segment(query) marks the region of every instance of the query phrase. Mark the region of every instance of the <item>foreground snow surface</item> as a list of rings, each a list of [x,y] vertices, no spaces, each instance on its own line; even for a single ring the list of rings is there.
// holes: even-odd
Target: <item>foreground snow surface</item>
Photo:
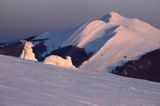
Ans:
[[[12,57],[0,56],[0,106],[160,106],[160,84],[158,83],[142,80],[127,78],[110,74],[110,73],[97,72],[81,70],[82,71],[76,71],[69,69],[61,68],[49,65],[46,65],[35,62],[16,59]]]

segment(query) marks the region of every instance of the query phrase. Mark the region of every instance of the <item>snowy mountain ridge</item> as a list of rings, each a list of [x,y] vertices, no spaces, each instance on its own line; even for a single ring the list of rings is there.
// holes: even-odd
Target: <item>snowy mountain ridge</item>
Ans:
[[[96,54],[89,59],[90,60],[85,62],[79,67],[90,69],[88,68],[94,69],[98,71],[106,71],[110,72],[118,63],[120,65],[129,60],[134,60],[138,58],[142,55],[146,53],[160,48],[160,30],[159,30],[144,22],[137,19],[129,19],[122,16],[116,13],[110,13],[111,16],[106,24],[112,28],[116,28],[112,31],[113,35],[106,41],[105,39],[101,40],[105,42],[101,47]],[[110,37],[109,36],[109,34],[107,33],[104,36]]]
[[[147,23],[142,21],[138,19],[135,19],[127,18],[115,12],[111,12],[111,13],[103,17],[98,20],[94,20],[86,23],[80,26],[72,28],[61,33],[53,33],[46,32],[40,35],[36,36],[35,36],[31,39],[30,40],[34,46],[33,47],[33,52],[35,53],[35,57],[39,60],[43,60],[47,57],[51,55],[56,55],[58,54],[53,54],[55,50],[57,50],[61,52],[67,52],[69,53],[65,56],[69,56],[71,57],[73,61],[72,62],[76,60],[77,62],[77,54],[73,54],[75,53],[75,47],[78,47],[78,49],[84,49],[86,53],[86,55],[91,54],[93,54],[90,59],[90,56],[87,57],[79,67],[85,69],[89,69],[99,71],[105,71],[109,72],[115,67],[118,65],[121,65],[130,60],[134,60],[147,53],[160,48],[160,30],[155,28]],[[70,49],[70,51],[60,51],[64,48],[69,46],[73,46],[73,49]]]

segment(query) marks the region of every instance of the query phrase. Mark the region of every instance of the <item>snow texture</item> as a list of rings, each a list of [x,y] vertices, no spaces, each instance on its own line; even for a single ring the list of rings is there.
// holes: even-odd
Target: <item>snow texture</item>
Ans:
[[[160,94],[160,84],[158,83],[148,81],[129,78],[113,75],[109,73],[88,71],[74,71],[69,69],[61,68],[54,66],[47,65],[36,62],[22,60],[11,57],[1,56],[0,54],[0,106],[160,106],[160,100],[159,102]]]

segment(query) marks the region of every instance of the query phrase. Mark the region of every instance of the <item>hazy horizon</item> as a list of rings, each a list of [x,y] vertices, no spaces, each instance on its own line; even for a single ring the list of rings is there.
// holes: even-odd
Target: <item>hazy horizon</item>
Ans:
[[[18,38],[43,32],[47,31],[50,32],[60,32],[71,27],[79,25],[84,23],[90,20],[93,20],[101,17],[113,11],[117,12],[127,17],[136,18],[138,18],[145,21],[154,26],[158,28],[160,28],[160,20],[159,22],[160,16],[160,0],[136,0],[132,1],[126,0],[82,0],[78,1],[72,0],[1,0],[0,3],[0,42],[4,41],[13,40]]]

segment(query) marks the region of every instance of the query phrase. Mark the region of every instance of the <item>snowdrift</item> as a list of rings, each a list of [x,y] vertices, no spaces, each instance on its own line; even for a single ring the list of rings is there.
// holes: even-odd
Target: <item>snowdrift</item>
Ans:
[[[62,67],[71,68],[75,68],[72,63],[71,57],[67,56],[66,59],[64,59],[59,56],[55,55],[52,55],[48,57],[44,60],[43,64],[44,63],[45,64],[56,65]]]

